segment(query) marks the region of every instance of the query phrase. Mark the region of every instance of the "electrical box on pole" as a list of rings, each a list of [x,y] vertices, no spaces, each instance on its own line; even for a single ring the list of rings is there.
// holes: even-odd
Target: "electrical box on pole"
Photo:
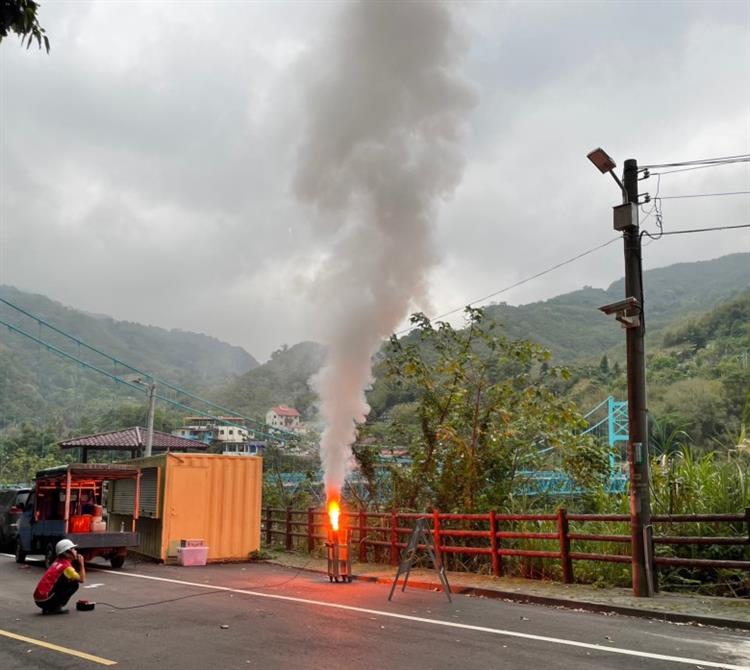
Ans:
[[[639,225],[638,206],[632,202],[630,202],[613,207],[614,230],[618,231],[622,231]]]

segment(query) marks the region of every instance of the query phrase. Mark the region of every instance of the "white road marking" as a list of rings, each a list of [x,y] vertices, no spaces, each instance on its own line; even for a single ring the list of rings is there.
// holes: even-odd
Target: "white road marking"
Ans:
[[[457,629],[473,631],[537,641],[629,656],[651,659],[724,670],[750,670],[750,666],[743,666],[684,657],[667,655],[607,646],[514,631],[420,617],[385,611],[290,596],[266,593],[154,576],[112,571],[105,571],[111,575],[150,580],[218,591],[248,595],[258,597],[355,612]]]

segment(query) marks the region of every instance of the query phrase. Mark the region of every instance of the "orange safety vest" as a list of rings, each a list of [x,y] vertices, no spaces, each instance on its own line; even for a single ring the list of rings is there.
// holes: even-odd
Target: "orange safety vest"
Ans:
[[[54,587],[59,579],[63,578],[75,581],[80,581],[80,576],[77,571],[73,568],[71,563],[67,558],[58,557],[46,571],[37,585],[33,595],[35,601],[43,601],[49,598]]]

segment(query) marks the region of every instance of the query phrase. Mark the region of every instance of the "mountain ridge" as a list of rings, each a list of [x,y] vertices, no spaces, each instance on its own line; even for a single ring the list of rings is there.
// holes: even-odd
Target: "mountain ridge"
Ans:
[[[625,298],[624,277],[611,283],[606,289],[597,289],[589,286],[541,301],[516,306],[500,303],[486,306],[485,311],[488,317],[496,319],[511,339],[526,338],[533,339],[550,350],[557,361],[567,363],[602,354],[623,341],[620,330],[612,320],[599,312],[598,307]],[[736,253],[708,261],[681,263],[644,271],[645,315],[648,332],[659,330],[670,322],[710,310],[719,303],[731,300],[750,286],[750,253]]]
[[[315,412],[315,394],[307,384],[324,362],[325,348],[309,341],[278,349],[262,366],[245,350],[208,335],[144,325],[104,315],[90,315],[38,294],[28,294],[12,287],[0,286],[0,295],[109,354],[196,393],[204,394],[239,411],[262,417],[271,405],[282,403],[296,405],[309,420]],[[486,315],[497,320],[511,339],[532,339],[550,350],[558,364],[586,363],[624,350],[624,335],[615,322],[598,311],[599,306],[624,298],[624,280],[620,277],[605,289],[588,286],[544,300],[517,306],[500,303],[485,307]],[[0,328],[0,427],[4,415],[33,417],[50,404],[64,411],[110,392],[111,382],[97,378],[95,374],[83,375],[68,362],[45,353],[39,345]],[[708,261],[681,263],[644,272],[648,336],[655,343],[663,328],[676,325],[692,315],[700,315],[750,289],[750,253],[736,253]],[[0,302],[0,317],[14,325],[29,324]],[[56,345],[75,355],[75,348],[50,331],[45,334]],[[81,392],[75,384],[85,386]]]

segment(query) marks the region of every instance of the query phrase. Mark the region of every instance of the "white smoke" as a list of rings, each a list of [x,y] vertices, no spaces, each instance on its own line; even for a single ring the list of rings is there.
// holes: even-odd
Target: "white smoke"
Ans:
[[[364,391],[372,384],[371,357],[415,305],[427,304],[426,273],[437,260],[431,236],[438,200],[450,194],[458,183],[463,162],[459,144],[464,118],[473,104],[473,92],[457,71],[464,49],[451,4],[440,2],[362,2],[346,5],[330,43],[315,55],[312,64],[315,74],[307,92],[309,127],[300,154],[295,186],[298,197],[318,208],[314,224],[335,241],[310,293],[321,324],[320,336],[329,347],[329,360],[315,381],[325,426],[320,447],[327,493],[340,493],[350,462],[357,424],[364,422],[369,410]]]

